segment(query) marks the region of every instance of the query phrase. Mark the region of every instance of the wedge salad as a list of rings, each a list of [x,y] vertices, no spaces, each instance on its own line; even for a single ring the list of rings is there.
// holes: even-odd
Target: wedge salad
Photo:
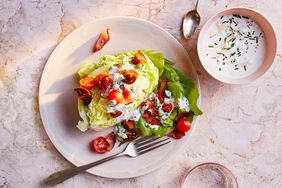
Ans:
[[[139,136],[162,136],[166,135],[178,139],[185,136],[185,132],[189,131],[194,116],[201,115],[202,112],[197,105],[199,94],[197,87],[193,81],[189,79],[182,73],[173,67],[174,63],[164,58],[163,54],[154,50],[140,50],[136,51],[131,51],[113,55],[108,55],[101,57],[99,62],[89,61],[85,62],[78,72],[80,80],[80,87],[75,89],[78,95],[78,110],[81,118],[76,127],[83,132],[92,129],[98,131],[115,126],[113,133],[116,137],[110,136],[121,142],[124,142],[132,140]],[[108,137],[107,137],[98,142],[96,138],[93,148],[97,151],[101,145],[106,148],[110,145],[105,144]],[[101,153],[108,151],[105,148]]]

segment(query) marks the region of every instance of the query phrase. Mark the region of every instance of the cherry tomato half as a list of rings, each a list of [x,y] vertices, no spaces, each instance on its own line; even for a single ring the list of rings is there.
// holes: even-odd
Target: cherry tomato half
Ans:
[[[102,49],[107,42],[109,41],[110,37],[109,32],[109,28],[106,28],[100,35],[95,44],[93,50],[93,52],[96,52]]]
[[[133,102],[133,99],[130,92],[129,91],[126,87],[122,87],[123,94],[122,92],[123,96],[124,101],[123,101],[125,105],[130,104]]]
[[[179,120],[177,124],[177,130],[184,133],[190,130],[191,126],[191,124],[189,120],[185,118],[183,118]]]
[[[131,84],[135,82],[138,76],[138,72],[134,70],[127,70],[123,72],[123,74],[125,78],[125,83],[127,84]]]
[[[109,93],[108,98],[110,100],[114,100],[118,103],[119,103],[123,102],[124,98],[122,93],[118,90],[113,90]]]
[[[95,82],[94,78],[92,77],[85,77],[81,79],[80,80],[80,85],[81,87],[86,89],[90,89],[94,86]]]
[[[95,138],[92,143],[92,146],[93,150],[99,153],[103,153],[107,152],[109,147],[110,147],[110,142],[109,144],[105,137],[101,136],[100,136],[96,138]]]
[[[132,62],[135,66],[136,65],[140,63],[146,63],[146,59],[144,55],[142,54],[140,50],[135,54],[135,55],[133,59],[132,58]]]
[[[110,134],[106,136],[106,140],[109,144],[108,148],[107,146],[107,151],[113,150],[112,149],[114,146],[116,142],[116,134],[115,136],[114,132],[113,132],[111,133]]]

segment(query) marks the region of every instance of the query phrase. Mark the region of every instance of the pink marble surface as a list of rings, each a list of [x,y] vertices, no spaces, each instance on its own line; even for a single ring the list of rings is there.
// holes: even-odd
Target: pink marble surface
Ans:
[[[194,1],[188,0],[125,0],[115,1],[111,0],[95,1],[86,0],[82,1],[30,0],[26,1],[13,0],[9,1],[0,1],[0,114],[0,187],[42,187],[41,181],[54,171],[71,166],[56,150],[45,133],[38,110],[38,86],[42,70],[51,52],[66,35],[76,28],[93,19],[120,15],[137,17],[152,21],[167,30],[182,43],[187,50],[195,65],[199,74],[202,90],[202,108],[205,113],[199,122],[189,143],[177,157],[155,172],[141,177],[119,180],[98,177],[85,173],[79,175],[57,186],[58,187],[162,187],[169,188],[180,187],[181,178],[186,171],[196,164],[209,161],[218,162],[227,166],[236,174],[240,187],[282,187],[282,69],[282,47],[280,43],[282,36],[281,11],[282,1],[272,0],[200,0],[199,11],[202,16],[201,27],[209,17],[226,8],[240,6],[253,8],[264,14],[272,23],[277,35],[278,43],[278,54],[271,69],[261,78],[249,85],[231,85],[220,83],[209,76],[199,63],[196,48],[197,34],[192,40],[185,40],[180,33],[182,16],[194,6]]]

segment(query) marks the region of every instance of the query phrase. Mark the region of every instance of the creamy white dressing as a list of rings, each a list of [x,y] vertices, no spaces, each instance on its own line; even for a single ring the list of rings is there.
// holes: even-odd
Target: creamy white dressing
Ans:
[[[251,19],[247,17],[240,15],[231,15],[223,16],[214,22],[207,31],[204,37],[204,42],[202,46],[206,54],[203,55],[208,63],[207,64],[212,71],[215,72],[220,73],[222,76],[230,78],[240,78],[248,76],[258,70],[264,60],[265,52],[265,44],[264,35],[262,29]]]
[[[119,123],[120,122],[123,120],[131,120],[138,121],[140,119],[141,115],[141,113],[139,109],[138,108],[132,111],[130,111],[126,108],[122,108],[121,110],[118,110],[122,112],[122,114],[120,116],[116,117],[116,119]]]
[[[158,125],[153,125],[146,123],[146,125],[153,129],[158,130],[160,126]]]
[[[179,108],[182,109],[183,109],[187,112],[189,112],[190,111],[189,102],[187,98],[185,97],[181,97],[183,98],[179,98],[177,102]]]
[[[115,129],[116,134],[121,138],[124,139],[128,138],[127,134],[126,136],[126,131],[124,127],[120,126],[116,126]]]
[[[134,56],[130,57],[132,56],[125,56],[123,60],[123,62],[120,67],[120,69],[125,70],[135,70],[136,65],[135,67],[135,65],[131,63],[131,61],[133,57]]]

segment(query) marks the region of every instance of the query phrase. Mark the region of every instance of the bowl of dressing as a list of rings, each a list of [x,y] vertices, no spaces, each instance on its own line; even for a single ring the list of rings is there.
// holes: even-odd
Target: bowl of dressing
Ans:
[[[270,67],[276,55],[277,45],[277,39],[273,28],[268,20],[261,14],[251,9],[245,8],[230,8],[232,9],[227,9],[217,14],[206,22],[200,32],[197,46],[199,58],[203,66],[211,76],[220,81],[231,84],[246,84],[255,80],[264,74]]]

